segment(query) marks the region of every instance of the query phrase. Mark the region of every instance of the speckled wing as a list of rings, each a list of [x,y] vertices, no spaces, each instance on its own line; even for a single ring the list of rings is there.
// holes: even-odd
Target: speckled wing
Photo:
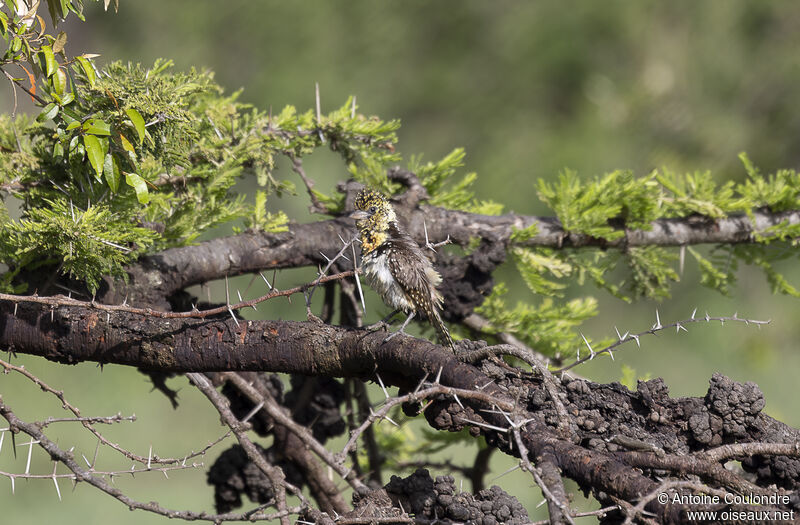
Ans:
[[[419,311],[427,317],[436,330],[443,344],[454,348],[454,343],[438,311],[441,306],[442,298],[436,287],[441,283],[441,277],[433,267],[431,262],[412,238],[403,232],[392,232],[392,255],[389,259],[390,270],[395,280]]]
[[[430,261],[416,243],[406,234],[402,232],[393,232],[392,239],[391,257],[389,257],[389,265],[392,275],[401,288],[422,313],[431,318],[430,310],[439,306],[441,302],[441,297],[435,287],[441,283],[441,278],[432,265]]]

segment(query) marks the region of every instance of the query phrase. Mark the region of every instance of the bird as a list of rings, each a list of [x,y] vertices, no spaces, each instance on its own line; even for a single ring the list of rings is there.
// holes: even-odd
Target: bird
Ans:
[[[419,245],[404,231],[398,222],[393,206],[385,196],[377,191],[365,188],[357,196],[354,203],[355,210],[348,216],[356,220],[361,245],[362,268],[366,281],[381,297],[386,304],[395,310],[389,318],[401,310],[408,316],[400,329],[390,335],[386,340],[404,332],[407,325],[419,312],[428,319],[437,332],[440,342],[454,350],[455,344],[439,313],[442,306],[442,296],[436,288],[443,280]]]

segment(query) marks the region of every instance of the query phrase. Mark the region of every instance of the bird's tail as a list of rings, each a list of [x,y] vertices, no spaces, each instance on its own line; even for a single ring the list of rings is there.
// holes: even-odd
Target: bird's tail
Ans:
[[[441,344],[447,346],[455,352],[455,344],[451,336],[438,311],[435,310],[428,316],[438,335]]]

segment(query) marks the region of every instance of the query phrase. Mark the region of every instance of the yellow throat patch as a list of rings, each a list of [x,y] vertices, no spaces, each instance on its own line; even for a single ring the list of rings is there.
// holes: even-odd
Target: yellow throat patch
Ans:
[[[368,217],[356,222],[360,235],[362,253],[367,254],[375,250],[387,240],[391,223],[396,222],[396,215],[390,202],[380,193],[374,190],[364,189],[358,195],[354,204],[356,209],[369,213]]]

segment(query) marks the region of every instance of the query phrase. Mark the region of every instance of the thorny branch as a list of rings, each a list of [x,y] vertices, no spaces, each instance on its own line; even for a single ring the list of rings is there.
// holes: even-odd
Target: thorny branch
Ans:
[[[103,479],[102,473],[96,472],[82,468],[74,459],[72,452],[63,450],[51,440],[34,424],[28,423],[18,418],[14,412],[0,398],[0,413],[8,422],[13,432],[23,432],[29,436],[55,460],[63,464],[73,473],[75,482],[86,482],[94,487],[118,500],[132,510],[137,509],[144,510],[167,517],[193,521],[199,520],[217,523],[224,521],[249,521],[257,519],[263,519],[270,520],[279,519],[288,521],[289,514],[298,514],[302,511],[299,507],[289,508],[270,514],[258,512],[211,514],[205,512],[181,511],[165,508],[154,502],[143,503],[135,500],[126,495],[123,491],[111,485]]]
[[[153,464],[162,465],[185,465],[186,461],[203,455],[215,445],[229,436],[229,432],[202,448],[197,452],[192,452],[181,458],[161,458],[151,453],[147,456],[140,456],[110,441],[97,430],[92,424],[97,422],[106,423],[106,421],[97,421],[93,418],[82,417],[79,409],[68,401],[62,391],[53,388],[25,368],[0,360],[0,365],[6,373],[12,371],[20,374],[32,382],[43,391],[52,394],[61,402],[62,407],[74,414],[77,417],[69,419],[79,422],[98,439],[98,443],[109,447],[130,460],[146,465],[149,470]],[[135,415],[128,418],[119,418],[122,420],[135,421]],[[39,425],[43,428],[50,423],[46,420]]]
[[[215,389],[203,374],[191,373],[187,375],[194,384],[210,401],[228,426],[236,436],[240,444],[245,450],[250,459],[270,480],[274,494],[275,505],[279,513],[283,514],[280,518],[281,525],[291,525],[288,516],[289,512],[286,500],[286,490],[288,489],[308,506],[300,490],[285,481],[283,472],[278,468],[267,463],[264,457],[245,433],[245,424],[239,421],[229,408],[227,400]]]
[[[354,271],[350,270],[328,276],[323,274],[313,282],[283,290],[272,289],[269,293],[254,299],[200,311],[196,309],[186,312],[179,312],[163,311],[150,308],[136,308],[126,304],[112,305],[102,304],[95,301],[80,301],[67,296],[60,295],[48,296],[23,296],[0,293],[0,301],[8,301],[15,304],[20,303],[33,303],[47,305],[52,307],[65,306],[77,306],[107,312],[124,312],[144,316],[167,319],[201,319],[216,316],[232,310],[252,307],[265,301],[278,297],[286,297],[312,289],[319,284],[338,280],[355,275]]]
[[[721,317],[712,317],[707,313],[702,317],[696,317],[696,309],[692,314],[690,318],[662,325],[658,312],[656,310],[656,321],[650,329],[633,334],[627,332],[621,335],[618,330],[616,331],[617,341],[606,347],[596,352],[584,336],[584,341],[589,351],[589,355],[582,358],[580,356],[580,349],[577,350],[577,359],[572,363],[559,369],[554,371],[554,373],[563,373],[579,365],[592,360],[597,356],[606,353],[613,358],[613,353],[620,345],[634,341],[640,346],[639,337],[646,335],[654,335],[658,332],[670,328],[675,328],[677,332],[686,331],[685,325],[702,322],[719,321],[723,326],[725,322],[738,322],[746,324],[752,324],[758,326],[770,324],[770,320],[759,320],[740,318],[736,312],[733,316]]]

